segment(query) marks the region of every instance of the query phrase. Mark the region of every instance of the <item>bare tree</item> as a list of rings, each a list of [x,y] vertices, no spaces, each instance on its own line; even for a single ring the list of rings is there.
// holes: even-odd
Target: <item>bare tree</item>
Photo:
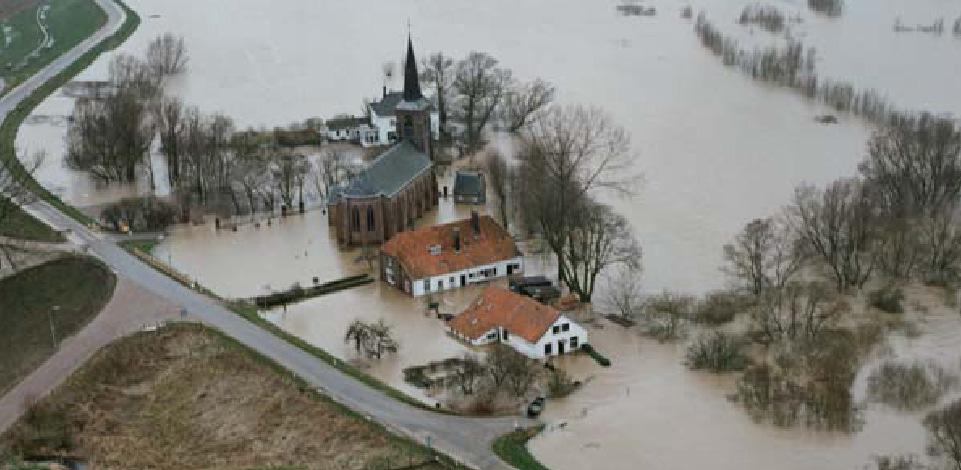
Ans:
[[[509,229],[509,213],[510,201],[508,200],[509,194],[514,177],[514,171],[509,165],[505,157],[499,152],[495,150],[488,153],[488,157],[486,163],[487,177],[490,189],[494,194],[497,200],[497,209],[502,226]]]
[[[65,160],[68,167],[88,172],[94,177],[105,182],[125,181],[130,182],[135,180],[137,167],[144,162],[155,130],[147,118],[148,109],[136,94],[121,90],[103,100],[78,100],[74,111],[72,123],[67,135],[67,152]]]
[[[692,296],[665,291],[659,294],[649,297],[644,304],[644,313],[654,324],[650,330],[652,334],[662,339],[673,339],[678,338],[682,321],[692,317],[695,302]]]
[[[635,179],[630,176],[631,157],[629,139],[623,128],[614,125],[605,113],[595,108],[555,106],[551,108],[522,135],[519,159],[518,178],[524,189],[518,192],[524,225],[540,232],[558,261],[558,278],[585,300],[589,299],[593,289],[593,279],[604,266],[630,261],[630,254],[640,254],[636,244],[632,245],[629,226],[623,218],[591,200],[594,193],[603,190],[624,194],[629,192]],[[604,252],[605,257],[599,257],[592,247],[610,249]]]
[[[961,194],[961,132],[953,120],[922,114],[917,117],[899,118],[883,129],[875,133],[869,142],[868,157],[859,167],[866,181],[876,189],[883,204],[891,216],[900,217],[917,215],[930,216],[941,211],[946,207],[953,207]]]
[[[845,179],[834,182],[823,192],[809,186],[802,186],[797,189],[793,206],[791,207],[792,225],[807,248],[817,255],[831,271],[836,281],[836,287],[840,291],[853,286],[861,287],[870,276],[875,266],[876,256],[878,216],[876,204],[866,186],[856,179]]]
[[[151,71],[159,78],[166,76],[179,74],[185,70],[188,59],[184,42],[183,37],[175,36],[169,32],[155,38],[148,46],[146,55],[147,59],[147,63]]]
[[[754,307],[752,313],[753,326],[761,343],[770,344],[786,339],[792,340],[802,338],[816,339],[823,330],[824,326],[849,309],[848,304],[827,286],[819,282],[791,282],[780,288],[766,290]]]
[[[396,353],[399,347],[398,343],[393,339],[390,326],[386,324],[382,319],[374,323],[367,323],[360,320],[355,320],[348,327],[345,333],[345,342],[349,344],[353,342],[355,348],[358,353],[362,353],[368,357],[380,359],[384,353]]]
[[[283,202],[288,207],[293,207],[293,200],[295,192],[299,194],[298,199],[300,203],[304,203],[303,189],[305,180],[309,171],[309,162],[304,155],[286,152],[282,152],[274,157],[271,162],[271,171],[276,182],[278,191]]]
[[[508,346],[501,344],[494,344],[486,355],[485,362],[486,369],[495,388],[499,388],[506,380],[511,371],[511,356],[517,353]]]
[[[537,113],[548,107],[555,98],[555,87],[542,79],[536,79],[528,83],[517,84],[511,87],[504,97],[501,107],[502,118],[505,126],[509,132],[516,132],[525,127],[531,120],[535,119]]]
[[[643,296],[641,289],[640,269],[633,268],[628,266],[623,266],[610,275],[605,295],[601,302],[602,306],[627,320],[632,320],[641,313],[644,305]]]
[[[615,266],[623,266],[629,269],[639,270],[640,266],[641,250],[629,222],[607,206],[594,203],[586,205],[579,210],[568,234],[566,246],[561,255],[559,265],[566,284],[579,298],[583,302],[590,302],[596,285],[597,276],[605,269]]]
[[[314,186],[316,191],[324,198],[328,198],[332,189],[345,179],[347,170],[348,160],[347,153],[337,148],[325,150],[320,157],[314,173]]]
[[[440,52],[431,55],[422,62],[422,73],[421,80],[426,84],[431,85],[435,88],[435,92],[438,108],[439,127],[442,137],[448,137],[448,107],[447,102],[448,98],[451,94],[451,90],[454,78],[454,60]]]
[[[498,61],[487,54],[475,51],[468,54],[467,58],[458,62],[452,88],[457,100],[457,117],[464,126],[465,130],[465,143],[469,150],[474,150],[479,146],[482,132],[486,126],[506,91],[511,75],[510,71],[498,67]]]
[[[453,384],[458,387],[463,394],[468,395],[473,394],[478,383],[486,372],[484,364],[474,355],[466,352],[451,372],[451,376]]]
[[[931,455],[943,457],[951,469],[961,470],[961,400],[956,400],[945,408],[931,412],[924,419],[923,424],[927,430],[930,443],[928,451]]]
[[[184,110],[182,101],[175,97],[164,97],[157,108],[157,114],[155,118],[160,132],[160,151],[166,157],[168,174],[168,182],[171,187],[175,187],[180,183],[181,156],[181,148],[184,130],[183,115]]]
[[[921,223],[917,231],[921,264],[920,268],[924,276],[924,281],[939,284],[944,284],[958,279],[961,260],[961,215],[956,208],[944,208],[944,209]]]
[[[801,244],[789,227],[771,218],[753,220],[736,236],[734,242],[724,246],[724,256],[726,263],[723,269],[727,274],[743,282],[750,293],[756,296],[761,294],[765,289],[782,287],[801,268],[804,257]]]

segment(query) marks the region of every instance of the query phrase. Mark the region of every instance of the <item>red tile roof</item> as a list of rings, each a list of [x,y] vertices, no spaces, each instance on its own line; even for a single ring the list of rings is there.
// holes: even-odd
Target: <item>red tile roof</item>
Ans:
[[[520,295],[499,287],[489,286],[461,313],[447,323],[451,330],[474,341],[495,327],[502,327],[511,334],[519,336],[531,343],[536,343],[561,315],[559,311],[525,296]]]
[[[382,252],[397,259],[411,279],[420,279],[444,274],[513,258],[519,254],[515,244],[508,232],[493,220],[489,215],[479,216],[480,233],[474,236],[470,218],[440,225],[436,225],[399,233],[386,242],[381,248]],[[454,250],[454,237],[455,229],[460,231],[461,248],[459,252]],[[439,254],[431,254],[430,246],[440,246]]]

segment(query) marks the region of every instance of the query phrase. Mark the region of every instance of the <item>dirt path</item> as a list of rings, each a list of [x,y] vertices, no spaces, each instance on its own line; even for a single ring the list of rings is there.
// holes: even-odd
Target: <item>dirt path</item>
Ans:
[[[9,428],[22,414],[31,402],[51,392],[102,347],[120,337],[141,329],[146,325],[177,317],[179,310],[162,298],[144,289],[135,283],[119,276],[113,296],[103,311],[75,335],[62,341],[58,351],[8,393],[0,399],[0,430]]]

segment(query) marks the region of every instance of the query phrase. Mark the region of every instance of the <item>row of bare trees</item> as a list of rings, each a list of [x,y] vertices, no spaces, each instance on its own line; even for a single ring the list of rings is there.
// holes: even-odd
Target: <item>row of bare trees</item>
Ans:
[[[148,171],[152,189],[157,186],[149,156],[154,142],[159,140],[159,150],[165,160],[167,183],[182,205],[219,206],[236,214],[260,210],[273,211],[279,203],[283,207],[305,206],[308,192],[324,197],[345,177],[346,156],[332,149],[321,156],[316,165],[287,142],[295,132],[282,129],[238,132],[230,116],[217,113],[208,115],[163,92],[164,77],[183,72],[188,58],[182,39],[166,34],[151,42],[144,61],[130,55],[118,55],[110,65],[111,92],[102,98],[78,100],[68,135],[67,165],[85,171],[103,182],[133,182],[144,169]]]
[[[797,91],[807,98],[819,101],[841,112],[849,112],[862,117],[875,124],[884,125],[905,118],[906,114],[892,107],[883,94],[873,89],[858,89],[851,83],[822,78],[816,73],[816,49],[806,46],[800,41],[788,35],[787,46],[744,49],[737,40],[725,35],[709,21],[703,12],[698,15],[694,29],[702,44],[722,59],[726,66],[735,67],[756,80],[774,83]]]
[[[440,128],[446,134],[452,121],[462,126],[464,143],[468,150],[476,150],[482,142],[483,133],[490,123],[511,132],[517,132],[529,124],[534,117],[554,100],[555,90],[551,84],[541,79],[536,79],[530,82],[520,82],[514,79],[510,70],[502,67],[497,59],[485,53],[472,51],[463,59],[457,61],[441,52],[435,53],[424,60],[422,66],[422,80],[434,89],[437,99]]]

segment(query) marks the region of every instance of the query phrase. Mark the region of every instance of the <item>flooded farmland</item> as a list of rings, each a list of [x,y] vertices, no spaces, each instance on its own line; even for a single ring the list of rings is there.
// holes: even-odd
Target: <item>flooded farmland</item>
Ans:
[[[820,125],[813,118],[831,110],[727,68],[700,45],[690,23],[677,14],[685,2],[648,2],[659,11],[655,17],[618,16],[612,2],[555,1],[427,2],[412,0],[376,3],[376,14],[349,1],[129,1],[143,18],[143,25],[119,51],[139,54],[156,34],[168,31],[184,35],[191,57],[188,72],[170,84],[170,89],[205,112],[224,111],[241,127],[282,125],[312,117],[359,111],[361,99],[379,94],[381,63],[400,60],[409,17],[418,54],[441,50],[458,58],[473,49],[489,52],[522,79],[541,77],[556,84],[560,102],[599,105],[630,132],[642,181],[631,198],[610,197],[609,202],[633,223],[644,251],[645,290],[670,289],[698,293],[722,286],[721,248],[748,220],[773,213],[789,201],[798,182],[821,184],[855,172],[872,129],[858,119],[841,114],[837,125]],[[725,396],[734,392],[734,377],[690,372],[682,365],[684,344],[662,344],[603,321],[604,329],[591,329],[592,340],[615,364],[603,370],[585,357],[564,358],[560,364],[587,385],[567,399],[551,401],[544,416],[548,430],[529,444],[536,457],[552,468],[862,468],[878,454],[924,453],[921,411],[903,412],[878,404],[865,404],[863,429],[851,434],[759,425]],[[891,31],[897,18],[910,25],[961,15],[956,1],[849,0],[841,18],[827,18],[808,12],[803,1],[770,2],[802,18],[791,32],[818,50],[818,69],[827,76],[878,89],[900,108],[960,114],[961,41],[952,37]],[[249,297],[319,277],[321,282],[367,270],[357,251],[339,251],[321,210],[260,225],[242,224],[236,232],[214,230],[212,224],[175,227],[157,248],[156,255],[225,297]],[[402,382],[401,368],[463,353],[465,347],[445,335],[440,321],[424,316],[424,303],[376,283],[269,312],[273,322],[348,361],[355,356],[343,339],[344,327],[354,319],[385,319],[395,327],[402,353],[366,365],[370,373],[429,403],[433,399]],[[38,179],[73,204],[90,207],[146,190],[146,185],[101,187],[62,166],[64,126],[40,120],[21,129],[17,143],[23,150],[47,150],[48,159]],[[936,360],[958,369],[961,322],[956,311],[933,307],[926,312],[911,310],[919,331],[912,335],[894,333],[882,349],[885,358]],[[746,1],[692,1],[693,6],[747,45],[778,43],[784,39],[734,23]],[[467,216],[469,209],[444,200],[421,224]],[[36,109],[38,115],[69,115],[72,100],[55,95]],[[467,290],[443,296],[442,309],[454,314],[475,292]],[[101,58],[78,79],[104,80],[108,58]],[[872,360],[858,373],[854,393],[863,403],[866,378],[878,361]]]

